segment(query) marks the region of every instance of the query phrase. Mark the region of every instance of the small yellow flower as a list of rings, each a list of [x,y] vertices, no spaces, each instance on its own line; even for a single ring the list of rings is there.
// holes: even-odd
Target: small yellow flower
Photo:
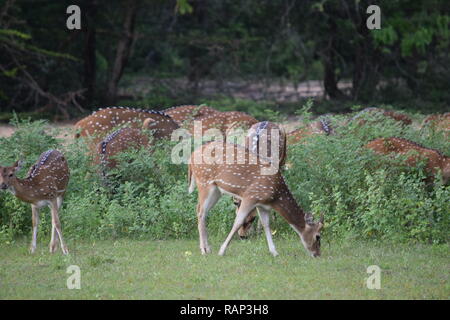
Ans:
[[[184,255],[187,257],[191,256],[192,254],[192,252],[190,251],[185,251]]]

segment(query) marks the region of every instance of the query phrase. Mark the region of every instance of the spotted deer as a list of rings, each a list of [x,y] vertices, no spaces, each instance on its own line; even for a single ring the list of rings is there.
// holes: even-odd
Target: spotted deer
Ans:
[[[283,167],[286,159],[286,134],[284,128],[272,122],[264,121],[255,124],[249,129],[245,138],[244,145],[252,152],[267,158],[271,161],[275,160],[279,170]],[[239,236],[243,239],[245,239],[257,215],[256,208],[249,213],[242,226],[238,231]],[[236,206],[236,214],[238,213],[240,204],[240,199],[233,199]],[[273,157],[272,152],[272,147],[276,147],[278,153],[276,158]],[[272,146],[274,139],[278,139],[276,145]],[[227,137],[233,132],[227,131]]]
[[[170,138],[171,133],[170,130],[160,131],[162,130],[152,130],[154,128],[155,120],[151,118],[146,118],[141,129],[133,128],[121,128],[111,133],[97,145],[97,151],[94,159],[94,163],[101,166],[101,173],[104,178],[106,175],[106,169],[116,168],[118,162],[113,158],[120,153],[130,149],[144,147],[149,147],[153,141]],[[151,134],[145,133],[142,129],[151,131]]]
[[[443,131],[444,131],[447,137],[450,133],[450,112],[446,112],[448,113],[441,114],[437,114],[431,115],[425,118],[422,123],[422,128],[426,126],[428,126],[434,130]]]
[[[39,209],[47,205],[51,209],[52,227],[51,239],[49,247],[51,253],[55,252],[59,241],[63,254],[68,254],[68,250],[64,242],[59,217],[59,210],[62,204],[64,195],[66,191],[70,175],[67,162],[63,154],[56,150],[48,150],[42,154],[37,162],[30,169],[25,179],[21,179],[16,176],[17,171],[21,169],[22,164],[20,160],[10,167],[0,167],[0,188],[3,190],[8,190],[19,199],[23,201],[31,204],[32,214],[32,240],[30,248],[31,253],[35,253],[39,220]]]
[[[375,139],[366,144],[365,147],[372,150],[377,153],[386,155],[392,153],[404,155],[409,155],[405,162],[409,166],[416,166],[420,160],[426,160],[426,170],[432,175],[436,174],[438,170],[441,170],[444,182],[444,184],[448,184],[450,177],[450,157],[446,156],[437,150],[425,147],[415,142],[403,138],[395,137],[388,138],[381,138]]]
[[[322,119],[312,122],[306,126],[303,127],[290,132],[287,135],[287,144],[291,145],[299,143],[303,141],[307,137],[316,134],[321,134],[330,135],[334,132],[329,122],[326,118],[322,118]]]
[[[358,125],[363,125],[367,123],[367,120],[361,118],[368,114],[370,115],[373,114],[381,114],[386,117],[388,117],[394,120],[402,123],[402,125],[407,126],[405,125],[410,125],[412,122],[411,118],[404,114],[397,112],[389,110],[385,110],[380,108],[369,107],[364,109],[356,114],[356,115],[349,120],[351,121],[349,122],[358,120]]]
[[[242,146],[224,143],[220,141],[215,141],[203,145],[194,151],[189,161],[188,172],[189,192],[193,191],[196,185],[198,189],[198,197],[197,212],[201,254],[211,253],[207,238],[206,225],[206,217],[208,212],[217,202],[223,194],[228,194],[241,201],[232,229],[219,250],[219,255],[224,255],[228,245],[236,231],[241,227],[246,218],[253,209],[257,208],[267,241],[269,250],[274,256],[278,255],[273,241],[269,223],[269,217],[270,209],[274,209],[287,221],[300,237],[301,241],[308,252],[314,257],[320,256],[320,233],[323,227],[323,215],[319,222],[313,222],[311,214],[306,214],[298,205],[279,171],[272,174],[265,174],[265,171],[271,164]]]
[[[102,166],[102,175],[106,176],[106,168],[115,168],[117,165],[117,161],[114,157],[120,153],[133,148],[138,148],[142,146],[147,147],[150,141],[149,136],[140,129],[132,128],[121,128],[111,133],[97,145],[97,151],[95,159],[95,163]]]
[[[258,122],[255,118],[243,112],[234,111],[222,112],[217,111],[216,113],[208,114],[197,117],[194,120],[201,124],[202,135],[209,129],[218,129],[223,136],[227,136],[227,131],[230,131],[233,127],[234,129],[241,128],[247,130],[254,124]],[[186,129],[192,134],[194,134],[195,126],[195,122],[190,122],[186,125]]]
[[[203,105],[183,105],[169,108],[164,110],[163,112],[171,117],[180,127],[186,124],[191,122],[197,118],[220,113],[220,112],[210,107]]]
[[[79,121],[75,125],[75,127],[78,131],[75,137],[79,137],[94,136],[94,143],[98,143],[115,127],[128,124],[130,127],[137,128],[141,128],[145,119],[151,119],[151,128],[159,131],[163,135],[168,135],[180,126],[168,115],[160,111],[122,107],[111,107],[104,109],[100,109],[94,112],[89,116]]]

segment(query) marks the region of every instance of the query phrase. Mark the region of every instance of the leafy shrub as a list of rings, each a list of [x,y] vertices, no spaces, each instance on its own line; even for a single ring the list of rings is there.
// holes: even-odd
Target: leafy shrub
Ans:
[[[450,149],[449,141],[439,132],[432,132],[430,128],[418,129],[414,126],[403,127],[391,119],[379,118],[369,119],[370,125],[358,126],[356,122],[347,122],[347,116],[337,115],[330,118],[336,132],[333,136],[315,135],[306,139],[304,144],[289,146],[288,159],[291,167],[284,172],[289,187],[301,206],[307,211],[325,214],[326,227],[324,236],[336,239],[354,238],[373,239],[386,239],[397,241],[447,242],[450,223],[450,187],[441,185],[438,178],[434,185],[426,185],[422,168],[406,168],[401,160],[378,155],[361,147],[373,138],[393,136],[405,137],[448,153]],[[187,166],[172,163],[170,156],[174,142],[159,142],[151,150],[143,148],[125,152],[117,156],[120,163],[118,167],[110,171],[111,184],[105,185],[99,174],[99,169],[92,165],[92,157],[82,140],[64,142],[53,137],[58,133],[49,128],[46,122],[19,121],[16,116],[12,123],[17,127],[15,132],[10,138],[0,138],[0,164],[10,165],[21,156],[27,166],[18,173],[22,178],[30,165],[35,163],[40,154],[50,148],[57,148],[65,153],[71,172],[71,177],[61,213],[64,234],[67,238],[80,239],[110,239],[124,237],[154,239],[181,238],[194,238],[198,237],[196,213],[197,195],[187,193]],[[13,241],[16,236],[29,235],[31,227],[31,210],[29,205],[22,202],[9,193],[1,192],[0,197],[0,242]],[[235,208],[229,196],[224,196],[211,211],[208,217],[208,230],[211,235],[225,235],[230,231],[234,218]],[[272,227],[280,237],[293,232],[282,218],[276,215]],[[40,234],[48,235],[50,231],[50,216],[46,208],[41,214]],[[300,114],[307,124],[312,118],[307,105]]]
[[[335,136],[314,135],[308,138],[305,144],[292,146],[288,155],[288,161],[292,166],[285,174],[293,193],[305,209],[325,213],[326,219],[326,233],[339,237],[385,238],[402,241],[410,240],[442,242],[448,241],[449,212],[450,187],[442,186],[437,178],[434,186],[429,186],[425,183],[424,164],[415,168],[406,167],[403,161],[405,157],[393,158],[378,155],[361,147],[373,138],[393,136],[403,136],[418,142],[427,141],[426,145],[431,145],[445,151],[449,150],[448,140],[441,140],[438,136],[430,137],[412,127],[404,128],[394,121],[380,117],[371,120],[370,125],[360,126],[352,122],[337,128]],[[332,119],[334,124],[343,123],[338,115]]]

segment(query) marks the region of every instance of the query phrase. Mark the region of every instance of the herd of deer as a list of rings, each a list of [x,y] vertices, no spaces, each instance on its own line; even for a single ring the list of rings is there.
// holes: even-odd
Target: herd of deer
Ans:
[[[248,130],[242,145],[226,141],[214,141],[203,144],[192,153],[188,166],[189,193],[197,186],[198,192],[197,214],[201,254],[211,253],[206,230],[206,216],[223,194],[231,195],[237,207],[235,220],[232,228],[218,253],[223,256],[234,234],[238,232],[241,237],[245,236],[252,222],[258,213],[267,241],[269,250],[274,256],[278,255],[273,241],[269,223],[269,213],[272,208],[285,219],[299,236],[306,250],[314,257],[320,256],[320,236],[324,223],[322,214],[319,221],[313,221],[312,215],[303,211],[292,195],[281,173],[282,168],[285,163],[288,144],[305,143],[305,137],[316,134],[333,135],[334,131],[326,118],[322,118],[302,128],[286,134],[282,126],[267,121],[259,122],[254,118],[242,112],[222,112],[203,106],[179,106],[160,111],[115,107],[98,110],[75,124],[77,131],[75,138],[86,137],[95,162],[105,170],[116,166],[115,155],[131,147],[150,146],[155,140],[170,138],[174,129],[183,128],[194,134],[194,121],[201,121],[202,132],[213,128],[218,130],[226,136],[237,127]],[[69,167],[63,154],[55,149],[43,153],[24,179],[16,178],[16,173],[21,167],[21,160],[10,167],[0,167],[0,189],[9,191],[22,200],[31,204],[33,229],[30,251],[35,252],[39,218],[39,208],[50,206],[52,218],[50,253],[56,250],[59,242],[63,253],[67,255],[68,251],[63,239],[59,217],[59,212],[69,180]],[[407,164],[413,166],[421,159],[426,159],[428,172],[434,175],[439,169],[446,184],[450,178],[450,158],[437,151],[402,138],[392,137],[372,140],[365,146],[380,154],[408,154]],[[450,128],[450,113],[428,117],[423,123],[449,132]],[[412,122],[406,115],[381,109],[369,108],[361,112],[371,113],[376,112],[408,125]],[[233,151],[237,158],[230,162],[224,149]],[[361,113],[352,119],[358,121],[359,125],[364,125],[367,120],[358,120]],[[268,174],[263,170],[274,166],[278,169]],[[145,129],[150,130],[152,139],[146,134]],[[275,153],[271,145],[276,145]],[[266,142],[264,149],[261,142]]]

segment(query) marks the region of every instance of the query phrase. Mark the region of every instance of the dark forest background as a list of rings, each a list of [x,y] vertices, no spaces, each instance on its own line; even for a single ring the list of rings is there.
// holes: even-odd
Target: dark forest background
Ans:
[[[249,104],[286,112],[294,110],[307,95],[295,95],[278,99],[270,94],[272,85],[297,87],[308,80],[317,80],[324,90],[324,94],[316,97],[319,102],[316,107],[319,112],[343,112],[358,104],[365,105],[391,104],[400,109],[416,110],[425,113],[450,110],[450,2],[446,0],[400,0],[378,1],[350,0],[151,0],[107,1],[1,0],[0,5],[0,109],[2,113],[23,112],[60,119],[77,117],[101,106],[123,105],[161,109],[180,104],[215,102],[219,104]],[[366,28],[367,7],[372,4],[380,5],[382,18],[380,31]],[[81,30],[66,29],[67,7],[76,3],[81,9]],[[247,89],[257,92],[245,95]]]

